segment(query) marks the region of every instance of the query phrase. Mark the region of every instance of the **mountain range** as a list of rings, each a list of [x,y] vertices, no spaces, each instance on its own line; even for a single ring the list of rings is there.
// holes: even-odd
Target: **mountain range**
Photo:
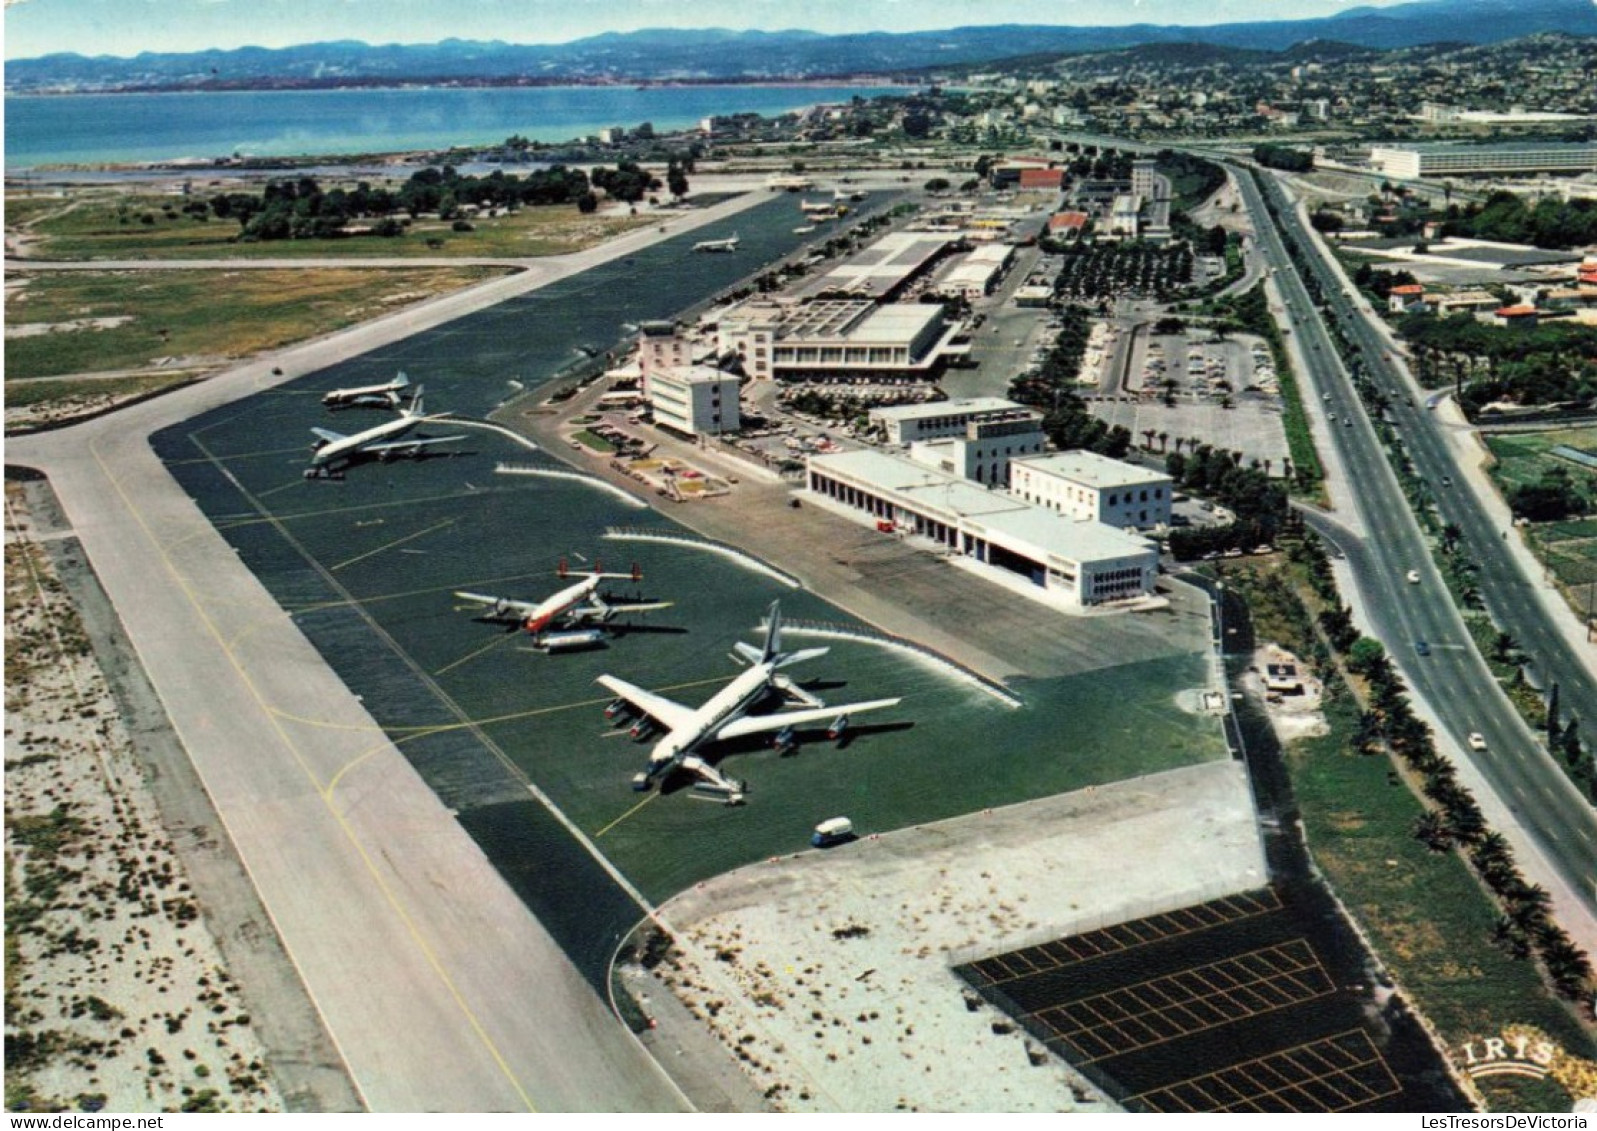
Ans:
[[[1486,44],[1548,30],[1597,37],[1597,4],[1592,0],[1418,0],[1385,8],[1357,7],[1323,18],[1192,26],[1143,24],[1111,27],[992,25],[923,32],[827,35],[806,31],[652,30],[603,34],[563,44],[527,44],[449,39],[437,43],[372,45],[358,41],[323,42],[276,49],[255,47],[182,53],[143,53],[130,58],[61,53],[5,63],[7,92],[300,88],[442,82],[490,85],[614,82],[716,82],[912,74],[1043,53],[1079,53],[1165,43],[1191,43],[1276,51],[1323,39],[1375,49],[1410,47],[1442,39],[1458,43]]]

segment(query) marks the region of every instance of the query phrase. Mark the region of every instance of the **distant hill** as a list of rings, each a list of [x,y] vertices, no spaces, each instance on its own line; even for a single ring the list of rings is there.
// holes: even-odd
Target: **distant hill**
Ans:
[[[1141,24],[1121,27],[1082,27],[1003,25],[900,34],[880,33],[828,36],[806,31],[739,32],[722,29],[658,30],[605,34],[565,44],[535,45],[451,39],[424,45],[371,45],[357,41],[324,42],[279,49],[251,47],[177,54],[146,53],[130,58],[63,53],[5,63],[5,88],[12,93],[54,90],[247,89],[445,82],[476,84],[539,84],[565,82],[717,81],[897,74],[1044,53],[1077,53],[1159,44],[1202,44],[1214,48],[1280,51],[1308,41],[1331,41],[1349,48],[1384,49],[1415,46],[1442,38],[1466,44],[1487,44],[1547,30],[1597,37],[1597,7],[1589,0],[1419,0],[1387,8],[1354,8],[1322,19],[1265,21],[1198,27]]]

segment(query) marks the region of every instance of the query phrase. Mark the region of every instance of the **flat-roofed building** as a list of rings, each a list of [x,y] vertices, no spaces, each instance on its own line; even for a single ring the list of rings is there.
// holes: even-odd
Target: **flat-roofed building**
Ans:
[[[737,376],[706,366],[684,366],[654,370],[649,383],[648,398],[656,423],[689,435],[717,435],[738,430],[741,426],[739,406],[739,382]]]
[[[1086,451],[1071,451],[1017,458],[1010,465],[1010,491],[1020,498],[1075,519],[1092,520],[1118,528],[1133,527],[1141,529],[1169,526],[1174,482],[1168,475]]]
[[[640,325],[639,352],[638,361],[641,378],[641,390],[648,394],[650,378],[653,374],[662,370],[687,366],[693,363],[691,344],[679,334],[675,324],[668,321],[651,321]]]
[[[1115,197],[1110,211],[1109,234],[1136,238],[1139,232],[1141,198],[1135,194],[1122,194]]]
[[[1406,179],[1463,174],[1505,174],[1539,172],[1597,172],[1597,143],[1541,143],[1525,142],[1476,145],[1436,143],[1416,143],[1371,146],[1370,164],[1384,174]]]
[[[1026,421],[1039,429],[1043,414],[1036,410],[998,397],[978,397],[917,404],[872,408],[868,413],[869,421],[882,429],[888,443],[905,446],[918,442],[951,437],[965,437],[970,423],[993,421]]]
[[[936,283],[938,294],[972,300],[983,297],[992,291],[1013,259],[1014,249],[1010,244],[994,243],[977,247],[955,261]]]
[[[975,572],[1063,607],[1080,607],[1149,596],[1154,592],[1158,569],[1158,547],[1146,539],[1091,521],[1074,521],[1001,491],[987,490],[963,478],[899,457],[868,450],[809,457],[806,482],[811,497],[888,533],[923,538],[953,554]]]
[[[1006,486],[1010,480],[1011,460],[1041,454],[1046,450],[1046,436],[1042,427],[1040,414],[1027,410],[1017,413],[968,421],[962,434],[911,443],[908,457],[917,462],[989,486]]]
[[[800,288],[796,293],[803,298],[863,298],[885,303],[893,301],[912,281],[920,277],[953,248],[959,238],[945,233],[917,231],[901,231],[885,235],[861,251]]]
[[[736,352],[751,377],[793,381],[901,383],[936,379],[943,366],[943,352],[958,330],[946,322],[941,304],[878,305],[866,300],[820,300],[799,304],[751,299],[722,313],[717,329],[720,353]]]

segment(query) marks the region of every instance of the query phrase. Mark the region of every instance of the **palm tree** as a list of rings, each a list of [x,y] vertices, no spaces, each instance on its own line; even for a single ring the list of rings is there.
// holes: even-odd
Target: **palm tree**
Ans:
[[[1413,828],[1414,835],[1426,845],[1432,852],[1445,853],[1452,847],[1452,836],[1447,824],[1437,811],[1428,811],[1415,821]]]
[[[1170,436],[1167,431],[1160,431],[1157,437],[1160,442],[1160,446],[1161,453],[1165,452],[1168,447],[1168,443]]]
[[[1511,633],[1504,631],[1499,631],[1494,638],[1492,646],[1492,656],[1496,661],[1506,664],[1514,662],[1519,647],[1516,640]]]

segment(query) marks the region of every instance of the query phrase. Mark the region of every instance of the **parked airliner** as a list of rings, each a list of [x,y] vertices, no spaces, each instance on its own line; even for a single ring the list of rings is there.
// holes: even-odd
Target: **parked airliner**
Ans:
[[[393,380],[385,383],[367,386],[332,390],[323,395],[323,404],[331,408],[350,407],[367,407],[398,408],[410,383],[408,376],[401,370]]]
[[[739,244],[739,237],[735,232],[731,237],[719,240],[707,240],[694,243],[692,250],[696,252],[735,252]]]
[[[327,429],[314,427],[310,430],[319,438],[313,452],[310,468],[305,471],[305,478],[328,478],[339,468],[366,458],[387,459],[418,456],[429,446],[461,441],[464,435],[409,439],[403,438],[421,423],[438,418],[425,415],[423,409],[423,388],[419,386],[410,406],[401,409],[399,416],[356,434],[346,435]]]
[[[781,650],[781,615],[778,601],[770,606],[763,648],[738,641],[734,648],[751,665],[700,707],[692,709],[607,674],[597,680],[619,698],[605,710],[613,718],[628,706],[643,715],[631,729],[635,737],[645,737],[651,729],[651,720],[667,730],[651,751],[647,770],[634,776],[633,787],[643,792],[657,779],[663,782],[678,768],[692,773],[706,786],[735,804],[743,799],[743,784],[720,773],[695,753],[706,744],[764,732],[777,732],[780,745],[791,746],[795,741],[795,727],[830,719],[829,736],[841,735],[853,714],[893,707],[902,701],[898,697],[828,707],[779,673],[784,668],[826,654],[826,646],[788,653]],[[754,716],[747,713],[775,690],[809,704],[804,708]]]
[[[630,573],[603,572],[601,567],[591,571],[570,571],[562,560],[557,574],[560,578],[577,577],[582,579],[541,601],[533,602],[456,590],[454,597],[484,607],[488,618],[516,623],[541,641],[549,641],[551,650],[596,645],[600,639],[597,628],[581,633],[580,640],[549,635],[551,629],[606,625],[615,615],[655,611],[671,607],[671,602],[611,603],[597,592],[604,580],[624,580],[641,581],[642,575],[636,564]]]

